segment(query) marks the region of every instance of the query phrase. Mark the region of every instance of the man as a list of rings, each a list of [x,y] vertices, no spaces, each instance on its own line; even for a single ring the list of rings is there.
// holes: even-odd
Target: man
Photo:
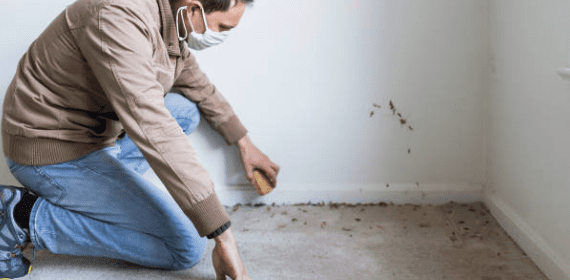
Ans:
[[[231,144],[238,144],[248,179],[253,180],[252,169],[262,169],[275,185],[279,167],[251,143],[246,131],[229,104],[203,74],[188,47],[199,50],[221,43],[242,17],[247,0],[78,0],[59,15],[31,46],[20,62],[15,76],[5,96],[2,123],[3,148],[11,172],[28,191],[8,186],[1,186],[0,261],[0,278],[24,277],[31,269],[31,264],[21,254],[21,247],[30,241],[36,249],[47,249],[57,254],[109,257],[124,260],[148,267],[177,270],[190,268],[200,260],[206,245],[206,236],[217,241],[213,253],[213,264],[218,279],[250,279],[239,254],[229,218],[216,195],[208,174],[198,162],[187,137],[197,124],[199,112]],[[151,167],[171,193],[170,197],[140,176]]]

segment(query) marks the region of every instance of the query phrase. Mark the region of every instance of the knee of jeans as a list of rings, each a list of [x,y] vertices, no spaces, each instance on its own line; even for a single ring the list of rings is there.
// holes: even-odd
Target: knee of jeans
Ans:
[[[175,254],[174,259],[174,263],[172,266],[172,270],[182,270],[189,269],[193,267],[199,263],[203,257],[207,246],[207,238],[202,238],[195,241],[191,250],[181,253]]]
[[[171,114],[176,120],[185,133],[185,134],[189,134],[194,131],[197,127],[200,121],[200,113],[197,104],[190,100],[185,97],[179,93],[172,92],[165,95],[165,107],[169,110]]]

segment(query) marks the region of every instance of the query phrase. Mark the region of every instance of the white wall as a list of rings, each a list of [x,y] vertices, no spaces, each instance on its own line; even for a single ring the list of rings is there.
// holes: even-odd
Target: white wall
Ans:
[[[506,229],[552,279],[570,279],[570,213],[569,209],[570,191],[570,84],[562,80],[556,73],[557,67],[569,66],[570,42],[570,4],[568,0],[496,0],[490,1],[491,55],[491,89],[489,99],[489,139],[488,176],[485,200]]]
[[[485,181],[484,98],[482,93],[486,91],[488,7],[485,1],[458,1],[448,0],[426,1],[335,1],[315,0],[311,1],[259,1],[247,11],[238,28],[223,46],[197,54],[202,67],[232,103],[249,130],[253,140],[282,167],[279,187],[268,201],[319,200],[360,200],[397,199],[389,190],[409,192],[421,190],[424,194],[439,190],[453,191],[477,190]],[[200,136],[192,136],[200,150],[219,154],[205,161],[213,175],[223,185],[243,184],[240,167],[224,168],[231,161],[224,160],[227,149],[206,144]],[[400,125],[398,118],[389,111],[390,99],[414,131]],[[374,102],[382,106],[370,117]],[[330,193],[345,191],[341,198]],[[221,193],[230,187],[220,187]],[[415,198],[407,197],[400,202]]]
[[[485,181],[485,159],[484,94],[487,90],[488,1],[472,0],[419,0],[295,1],[259,1],[247,11],[240,25],[224,45],[198,54],[202,67],[230,101],[247,127],[254,142],[281,166],[280,184],[274,193],[262,199],[267,202],[338,201],[359,202],[385,200],[400,202],[441,202],[479,199],[481,187]],[[11,0],[0,4],[1,33],[6,40],[0,41],[0,93],[4,92],[11,78],[19,58],[29,44],[69,1],[37,1],[33,3]],[[227,146],[206,124],[190,137],[200,158],[217,184],[217,190],[226,203],[256,201],[245,182],[236,148]],[[400,120],[389,111],[390,99],[414,130],[400,124]],[[12,182],[4,165],[0,165],[2,182]],[[380,109],[373,107],[374,103],[381,105]]]

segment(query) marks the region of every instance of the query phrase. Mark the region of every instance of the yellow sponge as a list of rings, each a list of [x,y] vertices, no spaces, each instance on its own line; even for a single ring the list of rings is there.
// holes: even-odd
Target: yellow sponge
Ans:
[[[254,179],[254,185],[258,194],[262,196],[267,194],[272,191],[274,187],[270,182],[266,175],[265,175],[263,171],[257,169],[253,171]]]

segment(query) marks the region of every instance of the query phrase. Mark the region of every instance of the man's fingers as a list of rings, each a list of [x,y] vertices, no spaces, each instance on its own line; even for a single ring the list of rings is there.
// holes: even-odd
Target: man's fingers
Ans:
[[[264,171],[266,175],[270,181],[273,187],[275,187],[277,182],[277,173],[271,168],[265,170]]]

